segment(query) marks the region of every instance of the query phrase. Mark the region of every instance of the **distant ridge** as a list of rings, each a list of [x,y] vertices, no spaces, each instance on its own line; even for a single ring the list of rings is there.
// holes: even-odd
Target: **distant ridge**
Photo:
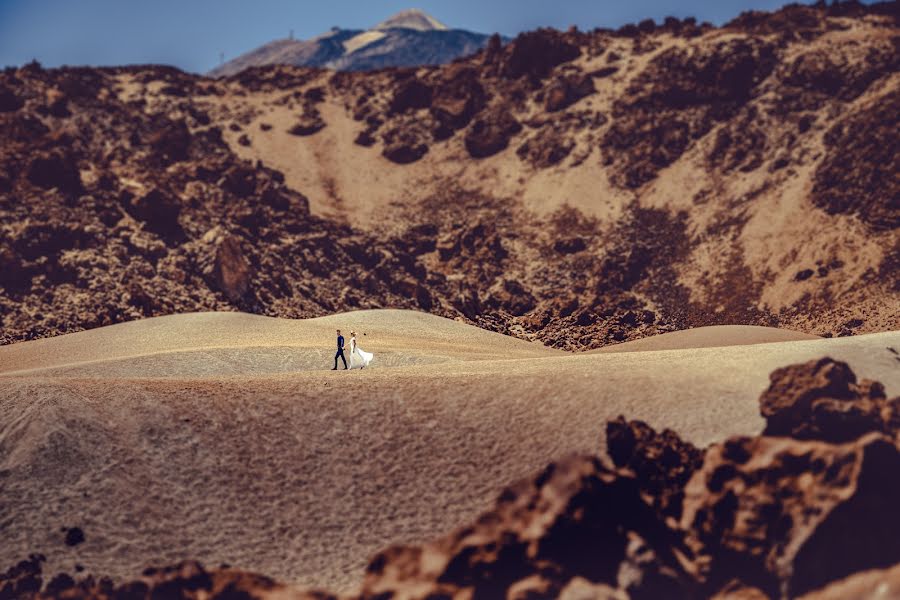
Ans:
[[[278,39],[252,50],[212,70],[208,74],[214,77],[233,75],[249,67],[280,64],[323,68],[348,71],[372,70],[389,67],[408,67],[449,63],[455,59],[475,53],[487,44],[489,35],[450,28],[432,16],[419,9],[407,9],[396,14],[367,30],[356,30],[336,28],[309,40]]]

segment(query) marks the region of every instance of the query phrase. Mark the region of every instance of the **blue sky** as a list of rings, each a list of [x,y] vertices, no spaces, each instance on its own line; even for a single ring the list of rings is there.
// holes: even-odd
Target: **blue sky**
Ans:
[[[613,27],[651,17],[659,21],[666,16],[693,16],[719,24],[748,9],[774,9],[785,2],[775,0],[321,0],[0,0],[0,66],[20,65],[35,58],[46,66],[73,65],[112,65],[142,63],[167,63],[195,73],[215,67],[222,52],[227,60],[273,39],[286,37],[291,29],[297,38],[313,37],[335,26],[364,29],[401,10],[413,7],[425,10],[449,26],[489,33],[497,31],[509,35],[541,26],[564,28],[574,24],[585,30],[600,26]]]

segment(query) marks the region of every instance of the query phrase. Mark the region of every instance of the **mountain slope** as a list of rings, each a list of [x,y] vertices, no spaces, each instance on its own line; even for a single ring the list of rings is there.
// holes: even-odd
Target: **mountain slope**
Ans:
[[[587,33],[542,30],[525,34],[504,47],[498,39],[478,55],[446,66],[361,73],[331,72],[280,66],[250,69],[218,81],[159,67],[42,70],[35,64],[0,75],[0,227],[2,337],[7,342],[175,312],[237,309],[271,316],[312,317],[350,309],[388,307],[419,309],[565,349],[587,349],[689,327],[730,324],[775,326],[826,336],[897,329],[900,309],[897,115],[900,101],[896,22],[894,4],[791,7],[769,15],[750,14],[716,30],[687,21]]]
[[[271,65],[285,65],[315,67],[350,71],[371,70],[389,67],[407,67],[448,63],[457,58],[473,54],[485,46],[490,36],[461,30],[451,29],[420,10],[412,9],[396,14],[367,31],[336,29],[310,40],[276,40],[229,61],[211,71],[209,75],[215,77],[233,75],[248,67]]]

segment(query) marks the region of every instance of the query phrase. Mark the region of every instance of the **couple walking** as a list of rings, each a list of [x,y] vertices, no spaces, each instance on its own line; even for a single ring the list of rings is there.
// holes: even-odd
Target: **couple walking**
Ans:
[[[353,368],[357,366],[361,369],[366,367],[372,360],[374,354],[363,351],[358,345],[355,331],[350,331],[350,364],[349,368]],[[344,355],[345,341],[340,330],[337,330],[337,351],[335,355],[334,366],[333,370],[337,370],[338,366],[338,358],[342,359],[344,366],[344,370],[348,369],[347,361]]]

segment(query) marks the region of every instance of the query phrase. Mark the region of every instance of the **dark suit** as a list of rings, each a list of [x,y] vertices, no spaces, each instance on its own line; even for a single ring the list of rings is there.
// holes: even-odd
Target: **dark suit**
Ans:
[[[344,367],[347,370],[347,362],[344,356],[343,349],[344,351],[344,337],[339,335],[337,338],[337,351],[335,355],[334,364],[334,369],[337,369],[338,357],[343,361]]]

